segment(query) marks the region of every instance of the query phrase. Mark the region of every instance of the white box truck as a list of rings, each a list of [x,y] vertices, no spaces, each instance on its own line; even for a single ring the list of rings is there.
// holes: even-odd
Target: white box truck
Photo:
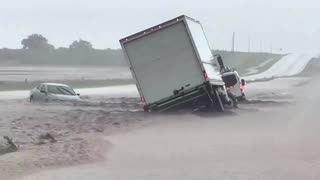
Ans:
[[[197,106],[205,106],[208,108],[214,108],[220,111],[224,111],[224,104],[231,104],[226,91],[225,85],[219,74],[219,67],[214,62],[214,58],[200,22],[187,16],[183,15],[158,25],[119,40],[129,65],[133,78],[135,79],[136,85],[141,97],[141,102],[145,103],[144,111],[154,111],[159,112],[169,110],[187,104]]]

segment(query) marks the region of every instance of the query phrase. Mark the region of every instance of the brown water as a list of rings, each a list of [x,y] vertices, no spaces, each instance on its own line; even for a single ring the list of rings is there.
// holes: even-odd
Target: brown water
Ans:
[[[100,180],[109,179],[130,180],[195,179],[295,179],[320,179],[320,173],[320,144],[318,140],[320,127],[318,105],[320,105],[320,96],[315,94],[320,88],[317,83],[317,79],[311,81],[292,79],[284,79],[265,83],[258,83],[250,85],[252,90],[248,93],[249,97],[259,98],[265,101],[254,101],[248,104],[243,104],[239,109],[220,114],[214,113],[186,113],[148,116],[144,118],[151,122],[144,126],[125,133],[120,133],[103,136],[103,140],[112,144],[112,148],[104,153],[106,160],[90,164],[44,171],[20,178],[22,180],[68,180],[72,179],[87,180]],[[279,103],[284,101],[289,103]]]

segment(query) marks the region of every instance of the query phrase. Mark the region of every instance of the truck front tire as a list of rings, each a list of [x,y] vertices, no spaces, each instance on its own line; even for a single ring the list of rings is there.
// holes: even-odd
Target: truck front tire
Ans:
[[[228,105],[232,108],[238,108],[238,100],[232,93],[228,92],[228,96],[230,100],[230,105]]]
[[[144,105],[143,108],[144,112],[149,112],[149,109],[147,105]]]
[[[213,90],[214,94],[214,99],[213,106],[216,111],[220,112],[224,112],[225,109],[224,106],[223,102],[219,93],[216,89]]]
[[[29,99],[31,104],[32,102],[33,104],[34,100],[33,95],[32,97],[31,95]]]

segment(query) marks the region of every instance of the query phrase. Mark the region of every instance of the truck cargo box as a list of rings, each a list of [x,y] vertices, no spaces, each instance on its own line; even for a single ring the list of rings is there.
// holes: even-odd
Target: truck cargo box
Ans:
[[[173,98],[178,95],[189,90],[202,85],[207,82],[213,85],[223,85],[223,81],[219,75],[219,69],[212,64],[213,56],[200,22],[186,16],[181,16],[155,26],[120,40],[121,45],[129,64],[131,72],[136,82],[137,87],[142,99],[146,104],[150,105],[171,97]]]

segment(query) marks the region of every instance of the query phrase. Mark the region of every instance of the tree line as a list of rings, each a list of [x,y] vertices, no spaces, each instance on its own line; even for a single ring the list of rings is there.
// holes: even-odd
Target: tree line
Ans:
[[[36,50],[52,50],[56,48],[51,44],[48,43],[48,39],[40,34],[33,34],[29,36],[21,41],[22,46],[23,49]],[[93,49],[92,45],[90,42],[80,39],[81,40],[76,40],[72,42],[69,47],[71,49],[79,49],[84,50]]]
[[[32,34],[26,38],[21,41],[22,47],[21,49],[10,49],[6,48],[0,49],[0,64],[9,64],[42,65],[125,65],[125,63],[122,51],[119,49],[108,49],[102,50],[94,49],[91,43],[82,39],[73,41],[68,48],[55,48],[54,45],[50,44],[47,38],[39,34]]]

